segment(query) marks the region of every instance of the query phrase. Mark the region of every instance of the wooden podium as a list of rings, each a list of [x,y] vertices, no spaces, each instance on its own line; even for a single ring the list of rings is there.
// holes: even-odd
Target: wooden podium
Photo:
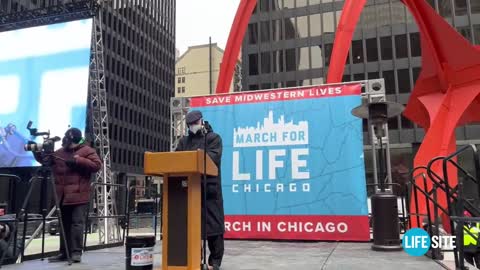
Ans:
[[[163,176],[163,186],[162,233],[163,237],[162,246],[162,270],[200,270],[201,264],[201,180],[204,170],[204,154],[203,150],[193,151],[154,153],[148,152],[144,153],[144,171],[146,175]],[[207,154],[206,167],[206,175],[218,176],[218,169]]]

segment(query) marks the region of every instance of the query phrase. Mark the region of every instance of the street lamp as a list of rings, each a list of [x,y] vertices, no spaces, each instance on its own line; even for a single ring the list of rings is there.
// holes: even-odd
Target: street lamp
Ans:
[[[389,119],[396,117],[403,112],[404,106],[400,104],[392,102],[373,102],[368,104],[364,104],[353,109],[352,114],[357,117],[368,120],[369,124],[373,125],[376,138],[380,145],[379,150],[379,167],[378,176],[381,193],[372,194],[371,201],[373,228],[373,234],[374,242],[372,249],[385,251],[402,250],[399,226],[398,213],[397,196],[391,193],[385,192],[385,183],[388,176],[385,172],[385,168],[386,160],[384,151],[382,138],[386,135],[387,130],[384,128]],[[375,143],[372,144],[373,149],[376,149]]]

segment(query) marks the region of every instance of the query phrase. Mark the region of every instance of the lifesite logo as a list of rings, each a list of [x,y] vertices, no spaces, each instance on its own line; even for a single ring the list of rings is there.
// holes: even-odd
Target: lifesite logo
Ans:
[[[408,254],[412,256],[422,256],[426,254],[430,248],[451,249],[455,249],[455,236],[437,236],[435,235],[431,237],[425,230],[418,228],[408,230],[403,237],[402,244],[404,251]]]

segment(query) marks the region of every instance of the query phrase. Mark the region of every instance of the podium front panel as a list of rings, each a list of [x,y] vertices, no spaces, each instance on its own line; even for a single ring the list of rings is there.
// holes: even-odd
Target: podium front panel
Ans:
[[[187,177],[170,177],[168,184],[168,211],[169,215],[168,222],[169,233],[168,238],[168,264],[171,266],[188,266],[188,254],[187,250],[188,244],[188,188],[184,186],[185,181],[187,181]]]

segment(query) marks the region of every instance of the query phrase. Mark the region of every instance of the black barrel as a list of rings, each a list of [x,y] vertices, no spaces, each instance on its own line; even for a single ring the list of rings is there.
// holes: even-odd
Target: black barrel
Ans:
[[[373,227],[373,239],[374,243],[372,247],[375,250],[398,250],[402,249],[400,237],[400,228],[398,212],[397,197],[396,195],[384,193],[372,195],[371,200]]]
[[[154,252],[155,240],[155,236],[130,236],[126,238],[126,270],[148,270],[153,269],[153,264],[154,258],[153,256]]]

